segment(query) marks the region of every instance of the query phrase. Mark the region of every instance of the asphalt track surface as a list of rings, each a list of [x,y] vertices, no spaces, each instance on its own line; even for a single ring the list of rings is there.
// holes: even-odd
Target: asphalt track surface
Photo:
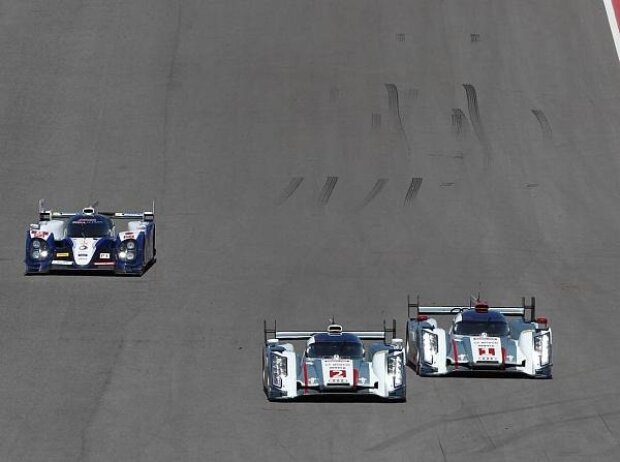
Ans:
[[[7,0],[0,2],[0,247],[0,461],[343,461],[387,460],[396,461],[617,461],[620,430],[618,305],[620,252],[619,173],[620,68],[602,2],[579,0],[509,1],[233,1]],[[332,315],[349,329],[375,329],[394,317],[404,334],[406,294],[420,294],[424,303],[462,303],[479,290],[493,304],[513,304],[532,294],[554,329],[554,379],[421,379],[408,370],[408,403],[268,403],[260,387],[260,356],[263,318],[290,329],[322,329]],[[159,261],[143,278],[23,277],[23,241],[41,196],[53,207],[77,209],[96,199],[105,209],[143,209],[156,199]]]

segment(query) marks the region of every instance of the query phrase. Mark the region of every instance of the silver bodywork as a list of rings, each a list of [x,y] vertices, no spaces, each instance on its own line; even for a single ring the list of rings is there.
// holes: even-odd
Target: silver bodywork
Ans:
[[[406,380],[405,359],[402,340],[398,339],[387,340],[387,334],[393,329],[384,329],[384,331],[342,332],[340,326],[332,325],[325,331],[281,331],[265,329],[265,344],[263,350],[263,388],[269,400],[285,400],[298,399],[321,395],[338,396],[363,396],[402,401],[406,401]],[[311,357],[308,353],[309,347],[318,336],[332,335],[332,341],[338,342],[339,336],[356,337],[360,342],[364,340],[382,340],[378,342],[366,344],[363,357],[352,358],[335,356]],[[306,341],[306,347],[303,352],[296,352],[291,341]],[[339,327],[341,332],[335,332]]]
[[[474,306],[421,306],[417,303],[407,303],[409,312],[406,335],[406,360],[422,376],[436,376],[452,374],[492,373],[515,374],[539,378],[552,378],[552,333],[545,318],[534,318],[535,301],[533,297],[529,306],[523,298],[522,306],[496,307],[483,305],[479,309]],[[473,335],[458,335],[456,326],[463,321],[463,316],[474,315],[475,310],[481,313],[491,312],[495,318],[505,318],[509,329],[506,335],[494,335],[484,332]],[[448,315],[453,317],[451,325],[448,329],[440,328],[436,320],[428,315]],[[416,315],[412,317],[411,308],[416,309]]]

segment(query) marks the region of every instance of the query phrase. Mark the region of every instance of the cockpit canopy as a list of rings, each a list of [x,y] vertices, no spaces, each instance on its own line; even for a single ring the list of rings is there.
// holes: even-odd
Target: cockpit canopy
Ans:
[[[307,349],[306,352],[307,357],[312,358],[320,358],[337,356],[341,358],[354,359],[362,358],[364,353],[362,342],[318,341],[310,344]]]
[[[85,238],[96,238],[112,236],[113,224],[109,218],[101,215],[78,215],[70,220],[67,227],[67,237],[74,238],[84,237]]]
[[[500,320],[488,320],[484,321],[472,320],[464,320],[454,324],[454,329],[453,333],[457,335],[479,336],[485,333],[487,336],[498,337],[507,336],[509,333],[509,327],[506,321]]]

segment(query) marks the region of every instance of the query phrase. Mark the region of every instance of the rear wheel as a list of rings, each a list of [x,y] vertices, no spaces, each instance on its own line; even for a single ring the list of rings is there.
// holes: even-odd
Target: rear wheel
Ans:
[[[410,340],[410,336],[408,326],[407,329],[405,343],[405,354],[406,364],[410,366],[411,367],[415,368],[415,366],[411,360],[410,359],[410,349],[409,344]]]

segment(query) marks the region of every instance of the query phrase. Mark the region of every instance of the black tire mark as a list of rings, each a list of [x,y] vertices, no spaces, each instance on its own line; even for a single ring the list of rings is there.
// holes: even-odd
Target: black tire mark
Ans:
[[[275,203],[277,205],[281,205],[293,195],[304,180],[304,177],[293,177],[276,200]]]
[[[422,185],[423,178],[413,177],[412,179],[404,200],[404,206],[410,205],[415,198]]]
[[[451,115],[453,133],[457,138],[465,135],[469,132],[468,127],[468,120],[466,116],[463,111],[459,108],[453,108],[452,111],[452,117]]]
[[[375,129],[377,129],[381,128],[382,124],[382,117],[380,113],[372,113],[371,116],[371,127]]]
[[[389,180],[385,178],[381,178],[376,181],[373,187],[366,196],[358,208],[358,210],[362,209],[378,196]]]
[[[318,201],[319,205],[326,205],[328,202],[333,192],[339,177],[333,176],[328,176],[325,183],[322,188],[319,194]]]
[[[536,118],[540,126],[542,133],[544,141],[551,141],[553,136],[552,129],[548,120],[546,116],[542,110],[536,109],[532,109],[531,111]]]
[[[491,158],[491,153],[490,144],[486,136],[479,112],[479,107],[477,99],[477,93],[475,87],[470,84],[462,84],[466,92],[470,120],[475,133],[483,148],[485,159],[485,166],[489,165]]]
[[[388,105],[390,112],[394,118],[398,121],[398,126],[405,141],[407,149],[407,155],[410,155],[410,147],[408,139],[404,129],[403,123],[400,111],[399,101],[398,90],[395,84],[390,83],[386,83],[385,85],[388,95]]]

